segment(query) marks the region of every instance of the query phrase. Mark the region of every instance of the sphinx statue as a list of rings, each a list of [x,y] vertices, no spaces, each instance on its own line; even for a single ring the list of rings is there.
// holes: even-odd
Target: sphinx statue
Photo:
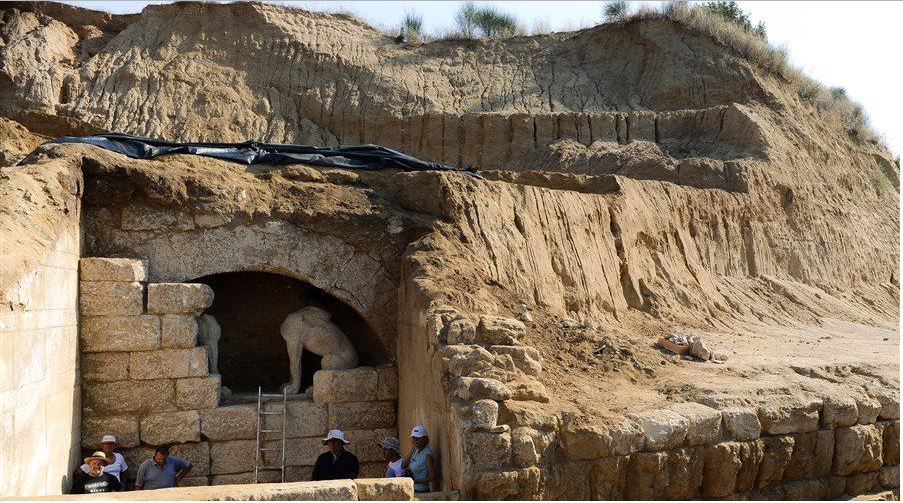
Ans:
[[[356,367],[359,361],[358,354],[345,334],[330,321],[330,313],[318,307],[308,306],[288,315],[281,326],[280,332],[286,342],[290,363],[291,381],[283,385],[283,390],[288,394],[296,394],[300,392],[301,378],[301,351],[306,350],[321,357],[321,369],[326,370],[342,370]]]

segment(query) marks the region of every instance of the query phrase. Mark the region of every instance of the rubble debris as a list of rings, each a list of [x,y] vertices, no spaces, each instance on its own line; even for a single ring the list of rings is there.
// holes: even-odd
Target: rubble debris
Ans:
[[[716,353],[705,344],[699,336],[695,335],[688,336],[678,333],[674,333],[666,337],[659,339],[656,345],[676,355],[680,355],[682,359],[692,361],[692,360],[711,361],[715,363],[723,363],[727,360],[727,356],[723,353]]]

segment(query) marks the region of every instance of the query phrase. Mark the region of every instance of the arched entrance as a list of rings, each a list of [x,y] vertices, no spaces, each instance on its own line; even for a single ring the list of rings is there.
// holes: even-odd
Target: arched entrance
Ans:
[[[218,365],[223,385],[235,392],[256,392],[258,386],[262,386],[265,392],[277,392],[282,384],[289,381],[290,375],[288,355],[280,331],[280,326],[287,315],[306,306],[320,307],[332,314],[331,321],[344,332],[359,353],[361,365],[378,365],[390,361],[389,352],[364,319],[353,309],[337,298],[305,282],[283,275],[265,272],[230,272],[201,277],[192,281],[209,285],[215,292],[214,302],[206,312],[216,318],[222,328]],[[302,391],[311,385],[313,373],[320,369],[320,356],[305,352],[302,358]]]

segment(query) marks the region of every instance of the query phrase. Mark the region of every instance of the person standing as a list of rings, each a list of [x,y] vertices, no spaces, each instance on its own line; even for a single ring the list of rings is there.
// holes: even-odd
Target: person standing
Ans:
[[[127,475],[128,466],[124,457],[120,454],[113,451],[117,445],[117,438],[113,435],[108,434],[103,436],[100,442],[101,452],[103,452],[107,463],[103,468],[103,471],[112,475],[124,486]],[[88,464],[81,464],[80,471],[88,474],[89,468]]]
[[[386,478],[401,477],[405,477],[405,472],[403,465],[404,461],[399,452],[400,448],[400,443],[398,439],[394,437],[386,437],[378,443],[383,451],[384,459],[387,463]]]
[[[323,439],[323,444],[327,446],[329,450],[321,454],[316,460],[311,477],[311,481],[323,480],[354,479],[358,477],[359,471],[359,462],[357,457],[344,448],[349,443],[341,430],[331,430],[327,437]]]
[[[89,494],[104,493],[120,491],[122,488],[120,481],[116,477],[109,473],[104,472],[103,468],[110,463],[103,451],[97,451],[83,460],[88,469],[85,473],[77,469],[73,484],[70,490],[70,494]]]
[[[188,474],[192,467],[191,462],[178,457],[169,455],[169,446],[164,444],[156,447],[153,457],[143,462],[138,470],[135,486],[135,490],[169,488],[174,487]]]
[[[435,479],[435,462],[433,452],[429,446],[429,439],[425,427],[419,424],[412,429],[412,449],[404,464],[405,468],[410,471],[414,484],[414,491],[420,493],[425,492],[429,492],[431,484]]]

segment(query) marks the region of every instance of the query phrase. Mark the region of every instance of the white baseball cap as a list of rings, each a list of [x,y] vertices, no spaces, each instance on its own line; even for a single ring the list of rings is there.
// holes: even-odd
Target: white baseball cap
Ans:
[[[113,435],[104,435],[101,440],[101,443],[117,443],[117,438]]]
[[[326,438],[322,439],[324,444],[331,439],[337,439],[346,444],[351,443],[345,439],[344,433],[340,430],[330,430]]]
[[[418,424],[412,429],[411,436],[415,438],[419,438],[427,436],[427,433],[425,428],[422,424]]]

